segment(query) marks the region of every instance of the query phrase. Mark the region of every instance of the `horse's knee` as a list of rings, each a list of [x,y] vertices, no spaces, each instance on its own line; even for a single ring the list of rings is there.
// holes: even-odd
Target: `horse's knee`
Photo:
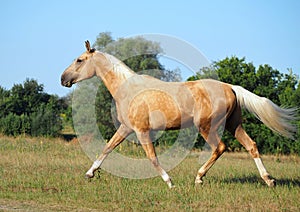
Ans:
[[[236,129],[235,132],[235,136],[237,139],[245,148],[250,154],[253,158],[258,158],[259,156],[258,148],[257,147],[256,142],[252,140],[242,127],[240,124]]]
[[[217,150],[218,148],[218,152],[222,154],[226,149],[226,145],[221,141],[220,140]]]
[[[220,140],[218,145],[216,149],[213,151],[213,155],[215,155],[218,159],[219,156],[223,154],[226,149],[226,145]]]
[[[158,167],[159,165],[158,158],[156,157],[153,157],[149,158],[149,159],[151,163],[154,167]]]
[[[104,155],[107,155],[113,151],[113,148],[109,147],[105,147],[102,152]]]
[[[250,154],[253,158],[258,158],[259,156],[258,148],[257,147],[256,142],[252,142],[252,147],[249,149],[247,149]]]

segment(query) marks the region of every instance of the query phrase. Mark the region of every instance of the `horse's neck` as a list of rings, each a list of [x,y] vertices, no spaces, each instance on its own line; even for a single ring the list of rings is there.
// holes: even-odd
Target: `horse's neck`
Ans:
[[[121,78],[125,80],[126,80],[136,74],[127,66],[121,61],[115,57],[106,53],[103,53],[104,55],[109,61],[113,66],[113,72],[119,77],[117,78]]]
[[[98,71],[97,76],[101,78],[105,85],[112,95],[113,97],[115,94],[123,83],[135,74],[131,69],[124,64],[124,63],[113,56],[105,53],[100,53],[103,57],[101,63],[100,61],[101,64]]]

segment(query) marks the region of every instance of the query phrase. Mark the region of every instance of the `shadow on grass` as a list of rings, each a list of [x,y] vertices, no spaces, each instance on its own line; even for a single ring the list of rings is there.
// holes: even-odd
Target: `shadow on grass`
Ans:
[[[75,137],[76,139],[76,134],[62,134],[60,135],[65,141],[69,142],[72,141]]]
[[[289,179],[283,178],[285,179],[275,179],[276,181],[276,185],[279,186],[287,186],[300,187],[300,179]]]
[[[226,183],[231,184],[231,183],[254,184],[260,183],[264,184],[263,180],[258,176],[252,175],[251,176],[237,177],[226,178],[221,181],[224,183]],[[300,187],[300,179],[296,179],[280,178],[275,178],[276,184],[276,186],[281,186],[296,187]]]

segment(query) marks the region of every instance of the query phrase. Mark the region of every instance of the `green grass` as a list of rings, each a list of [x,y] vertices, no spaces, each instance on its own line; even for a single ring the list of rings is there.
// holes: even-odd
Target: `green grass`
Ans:
[[[134,180],[117,177],[103,171],[91,180],[86,180],[83,176],[92,163],[84,153],[75,139],[68,143],[60,139],[30,138],[18,138],[0,137],[0,210],[57,211],[183,211],[204,211],[208,210],[225,211],[233,210],[240,211],[300,211],[300,198],[300,158],[296,156],[264,156],[263,159],[268,171],[277,179],[277,186],[269,189],[260,178],[258,172],[252,159],[245,153],[225,153],[217,162],[204,179],[204,184],[195,186],[194,181],[196,173],[200,166],[197,153],[193,153],[178,166],[169,173],[176,185],[175,189],[170,190],[160,177],[142,180]]]

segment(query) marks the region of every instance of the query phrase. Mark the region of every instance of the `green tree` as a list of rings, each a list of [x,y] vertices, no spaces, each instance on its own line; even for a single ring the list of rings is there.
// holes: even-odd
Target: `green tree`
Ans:
[[[256,73],[256,79],[257,77],[256,83],[256,87],[254,91],[257,95],[263,96],[271,100],[276,104],[280,104],[279,97],[279,91],[278,86],[281,81],[282,77],[282,75],[279,71],[272,68],[271,66],[267,65],[260,65]]]
[[[38,83],[36,80],[30,79],[26,79],[24,83],[22,84],[15,84],[12,88],[10,92],[10,95],[7,100],[7,106],[6,111],[9,111],[18,115],[25,114],[29,114],[37,110],[37,109],[41,103],[47,103],[50,97],[51,96],[43,92],[43,85]]]
[[[0,117],[5,117],[3,116],[8,115],[8,100],[10,95],[10,91],[0,86]]]
[[[1,110],[0,115],[0,132],[5,134],[14,136],[22,134],[26,134],[34,136],[57,136],[62,127],[60,115],[64,105],[62,100],[57,96],[48,94],[44,92],[44,86],[33,79],[26,79],[23,84],[16,84],[8,91],[0,87],[0,106]]]
[[[254,64],[245,62],[245,58],[240,59],[234,56],[235,57],[228,58],[228,57],[223,60],[214,63],[213,65],[216,70],[219,80],[225,82],[236,85],[239,85],[245,88],[250,91],[253,91],[256,87],[256,78],[255,69]]]
[[[107,45],[111,44],[114,41],[111,35],[111,32],[101,32],[103,33],[99,33],[95,42],[93,45],[93,47],[100,51],[103,51],[104,52]]]
[[[282,80],[279,82],[278,87],[278,95],[281,106],[282,105],[289,107],[294,106],[298,106],[297,101],[295,101],[297,98],[297,90],[298,78],[293,72],[290,68],[289,70],[289,74],[285,74]]]
[[[62,128],[62,125],[60,117],[56,110],[56,105],[50,104],[43,104],[39,106],[38,110],[34,112],[30,115],[31,121],[31,133],[29,133],[33,136],[49,136],[53,137],[54,136],[58,136]]]

